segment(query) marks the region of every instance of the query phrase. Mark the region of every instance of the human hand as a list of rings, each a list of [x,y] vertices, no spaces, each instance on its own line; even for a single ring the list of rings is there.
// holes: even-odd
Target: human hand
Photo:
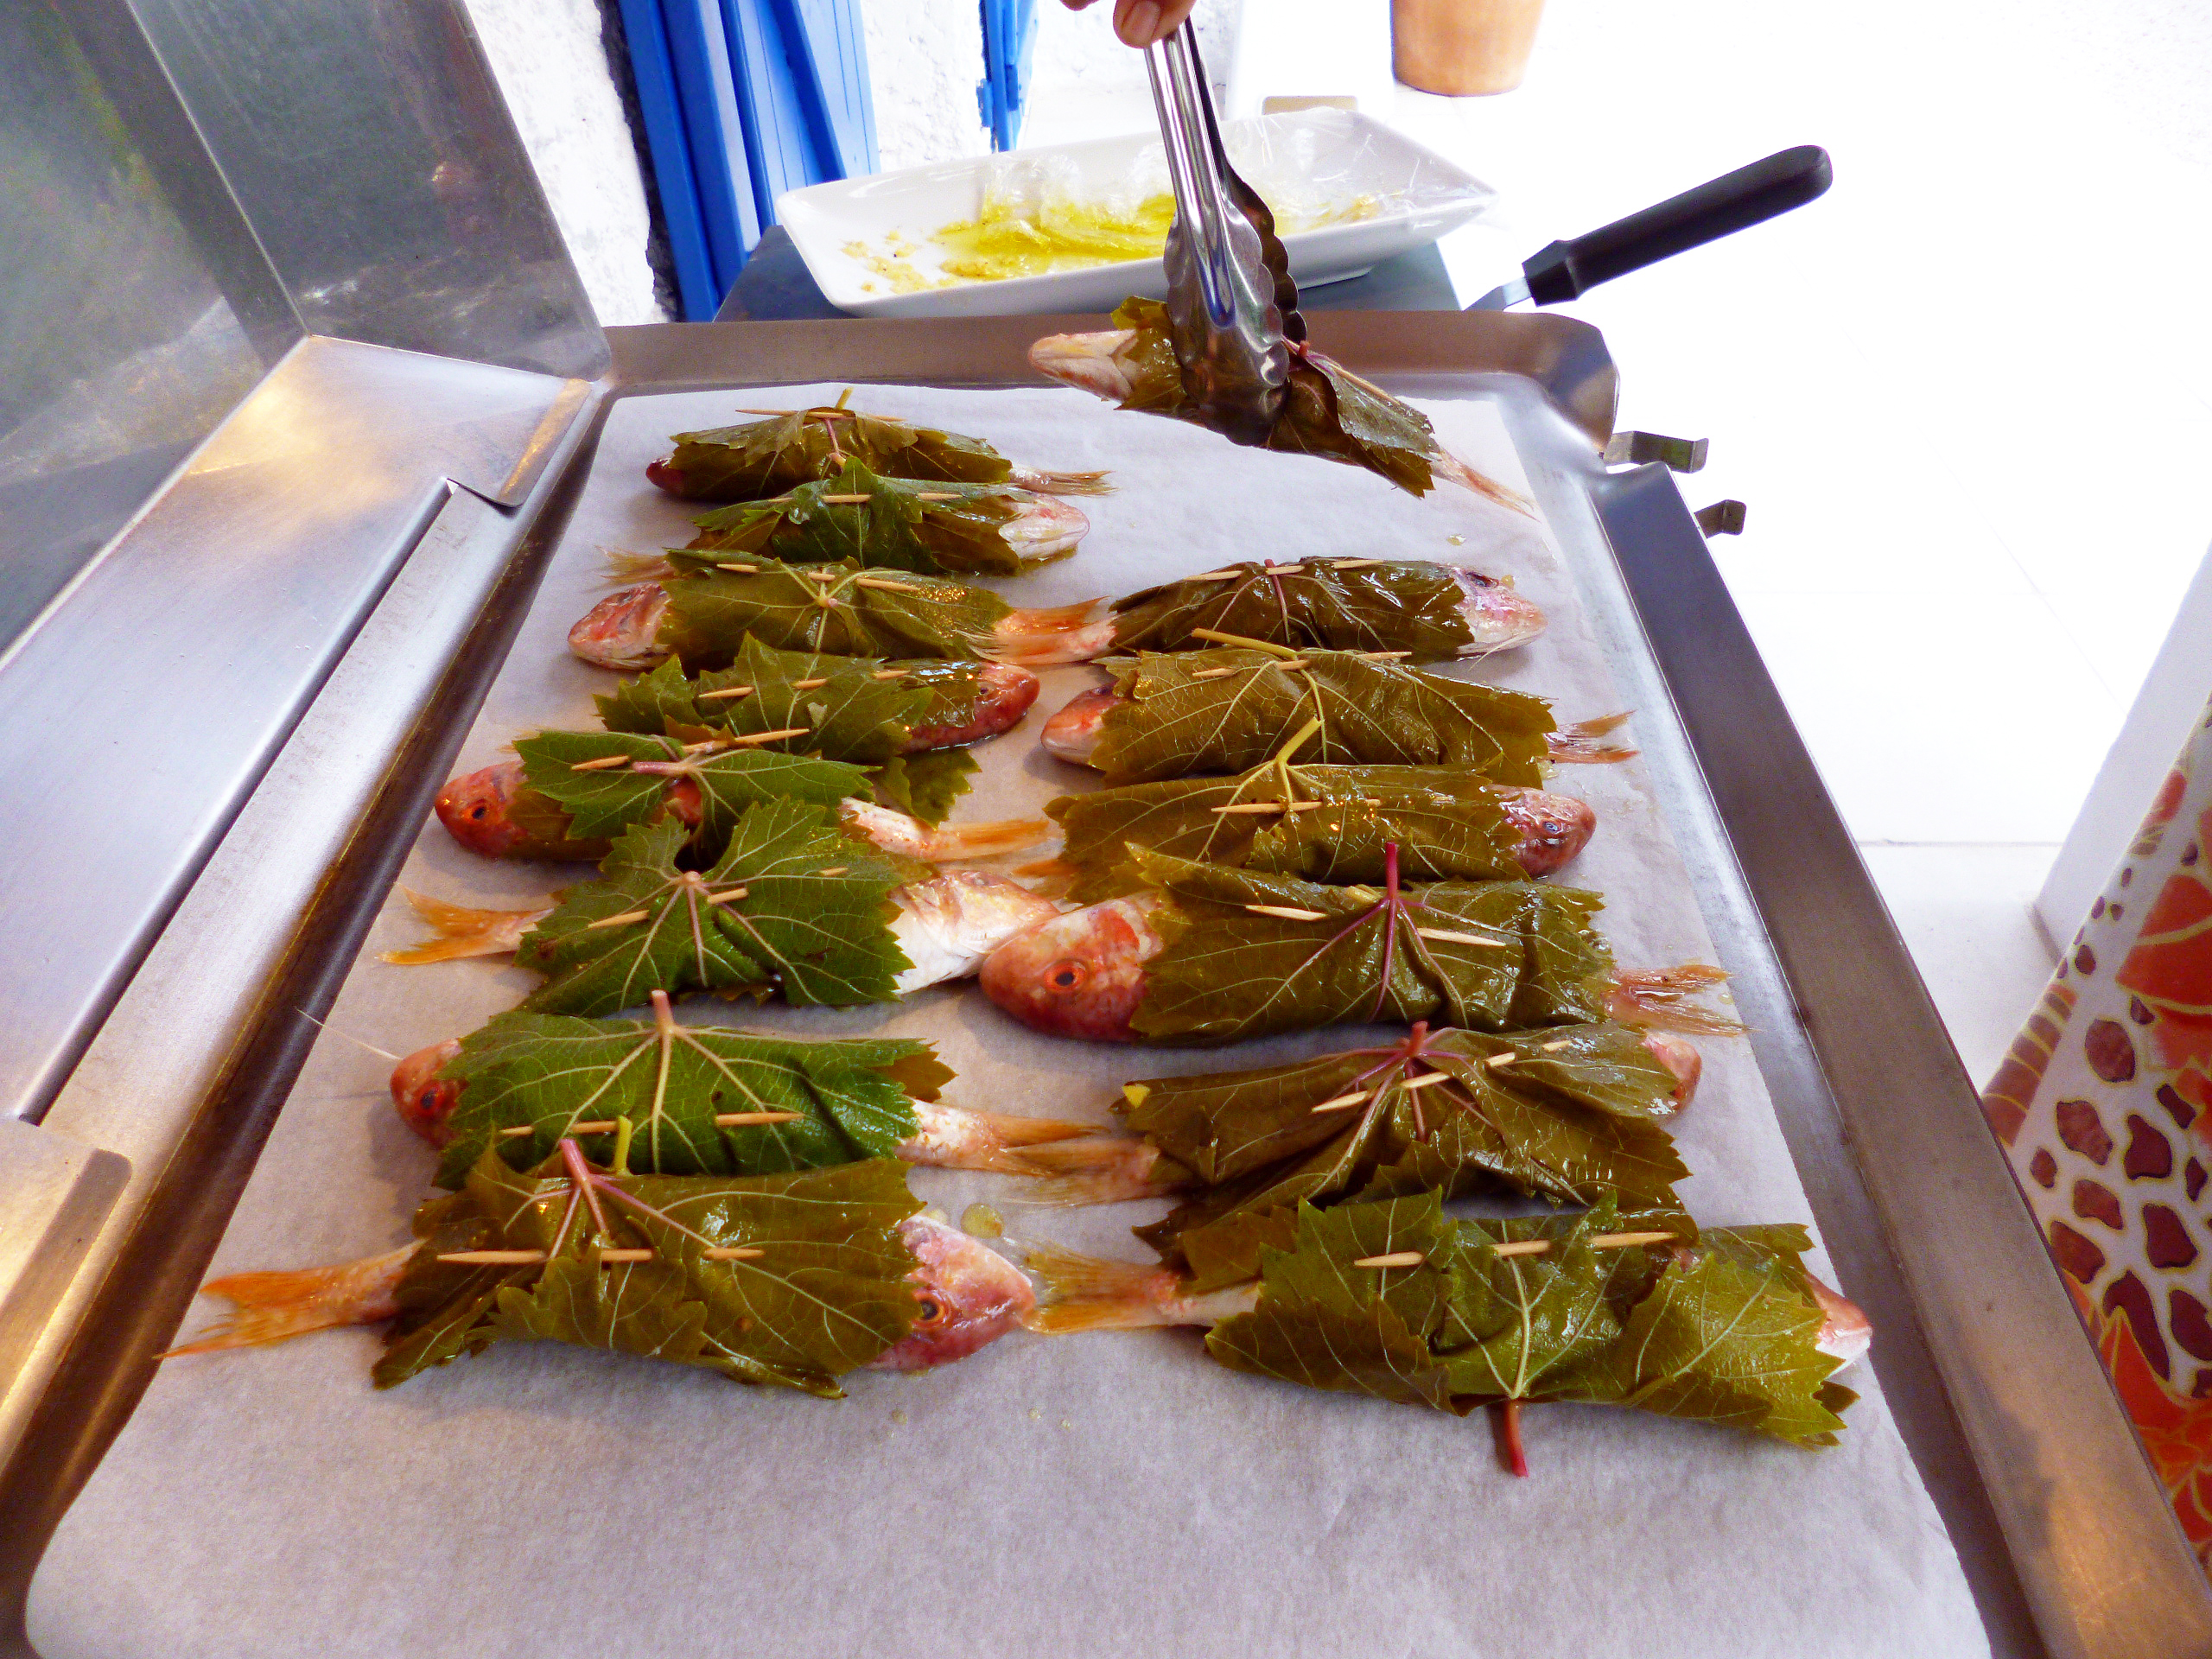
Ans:
[[[1115,0],[1113,23],[1117,36],[1127,46],[1141,48],[1159,41],[1181,24],[1193,8],[1196,0]],[[1087,9],[1095,0],[1062,0],[1070,10]]]

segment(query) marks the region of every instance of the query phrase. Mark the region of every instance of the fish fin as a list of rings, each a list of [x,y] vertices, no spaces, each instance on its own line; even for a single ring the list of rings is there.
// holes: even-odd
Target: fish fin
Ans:
[[[523,910],[492,910],[467,907],[404,888],[403,893],[419,918],[435,931],[433,938],[409,949],[383,952],[379,959],[397,965],[419,965],[461,958],[512,952],[524,933],[553,908],[550,904]]]
[[[1623,711],[1612,715],[1581,721],[1548,734],[1549,760],[1556,764],[1608,764],[1624,761],[1641,753],[1636,748],[1599,741],[1626,721],[1634,711]]]
[[[1748,1027],[1732,1017],[1693,1004],[1689,1000],[1729,977],[1726,970],[1710,964],[1691,963],[1664,969],[1619,971],[1608,1001],[1608,1014],[1619,1023],[1633,1027],[1710,1035],[1741,1035]]]
[[[1491,480],[1454,454],[1440,448],[1431,461],[1432,473],[1458,484],[1506,509],[1534,518],[1534,503],[1522,494]]]
[[[938,825],[929,836],[931,861],[982,858],[1021,850],[1036,846],[1047,838],[1056,827],[1047,819],[1037,818]]]
[[[268,1345],[317,1330],[379,1321],[397,1315],[396,1288],[405,1266],[418,1247],[411,1243],[391,1251],[347,1263],[301,1270],[249,1272],[210,1281],[200,1293],[231,1302],[232,1312],[192,1342],[167,1351],[162,1358],[243,1347]]]
[[[619,549],[603,548],[610,582],[625,587],[648,582],[659,582],[674,578],[677,573],[675,567],[664,553],[644,553]]]
[[[1043,1281],[1046,1300],[1023,1318],[1024,1327],[1052,1335],[1092,1330],[1147,1328],[1175,1322],[1165,1315],[1165,1305],[1173,1299],[1180,1282],[1171,1270],[1160,1267],[1083,1255],[1042,1242],[1027,1247],[1027,1267]]]
[[[1022,1116],[984,1113],[932,1102],[917,1103],[918,1134],[900,1147],[899,1157],[919,1166],[968,1169],[1020,1175],[1036,1173],[1016,1147],[1033,1147],[1042,1143],[1097,1135],[1097,1125]]]
[[[1042,1178],[1028,1195],[1038,1203],[1062,1205],[1077,1205],[1123,1201],[1164,1195],[1188,1184],[1181,1168],[1161,1157],[1157,1147],[1144,1136],[1091,1135],[1086,1138],[1030,1147],[1018,1155],[1018,1162]]]
[[[1109,481],[1110,474],[1105,471],[1078,472],[1043,469],[1023,469],[1026,475],[1019,480],[1020,486],[1042,493],[1065,496],[1097,496],[1114,493],[1117,486]]]
[[[1112,600],[1103,597],[1061,607],[1012,610],[997,623],[986,653],[999,661],[1015,666],[1033,667],[1088,661],[1113,647]]]
[[[1097,1135],[1097,1124],[1009,1114],[976,1113],[971,1115],[995,1135],[1004,1146],[1029,1147]]]

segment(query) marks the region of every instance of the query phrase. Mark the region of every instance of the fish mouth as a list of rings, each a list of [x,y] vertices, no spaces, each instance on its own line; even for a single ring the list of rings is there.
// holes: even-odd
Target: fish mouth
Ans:
[[[1077,764],[1088,764],[1100,740],[1102,724],[1105,715],[1122,700],[1111,686],[1095,688],[1078,695],[1048,719],[1039,735],[1040,747],[1055,757]]]

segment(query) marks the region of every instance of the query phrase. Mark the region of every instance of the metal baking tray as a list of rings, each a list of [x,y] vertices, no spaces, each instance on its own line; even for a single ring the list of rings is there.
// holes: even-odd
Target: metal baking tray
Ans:
[[[1998,1654],[2212,1653],[2212,1596],[2088,1344],[1926,993],[1802,747],[1671,476],[1657,465],[1613,472],[1599,457],[1611,430],[1617,382],[1596,331],[1549,316],[1338,314],[1327,343],[1349,365],[1401,392],[1495,398],[1519,432],[1546,435],[1522,453],[1553,531],[1573,556],[1630,701],[1679,715],[1638,728],[1694,884],[1830,1256],[1883,1333],[1879,1373],[1901,1432],[1948,1530]],[[42,1325],[43,1385],[1,1425],[15,1445],[0,1484],[0,1567],[19,1640],[21,1596],[45,1539],[134,1404],[192,1294],[313,1034],[474,710],[487,677],[579,494],[610,407],[627,396],[821,380],[981,387],[1036,384],[1024,353],[1037,334],[1096,320],[1031,318],[931,322],[745,324],[609,330],[615,363],[530,506],[523,534],[474,613],[443,622],[444,658],[415,643],[413,719],[349,765],[365,806],[291,926],[257,958],[268,977],[245,992],[143,972],[42,1126],[160,1172],[85,1229],[86,1268]],[[255,800],[274,804],[345,760],[324,739],[281,753]],[[237,917],[189,898],[155,952],[188,962]],[[150,1082],[170,1093],[164,1140],[133,1147],[120,1096]],[[270,867],[252,804],[200,884]],[[347,673],[369,673],[391,648],[372,617],[301,730],[308,737]],[[152,1032],[223,1031],[199,1069],[151,1058]],[[217,995],[230,1001],[226,1021],[189,1019]]]

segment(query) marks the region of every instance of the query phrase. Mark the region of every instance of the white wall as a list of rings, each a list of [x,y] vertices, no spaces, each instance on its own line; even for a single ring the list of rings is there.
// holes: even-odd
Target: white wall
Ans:
[[[862,13],[881,168],[887,170],[986,154],[991,147],[980,112],[976,90],[984,76],[979,8],[970,0],[864,0]]]
[[[650,221],[646,194],[630,128],[601,41],[601,16],[596,0],[467,0],[471,18],[601,325],[665,321],[646,255]]]

